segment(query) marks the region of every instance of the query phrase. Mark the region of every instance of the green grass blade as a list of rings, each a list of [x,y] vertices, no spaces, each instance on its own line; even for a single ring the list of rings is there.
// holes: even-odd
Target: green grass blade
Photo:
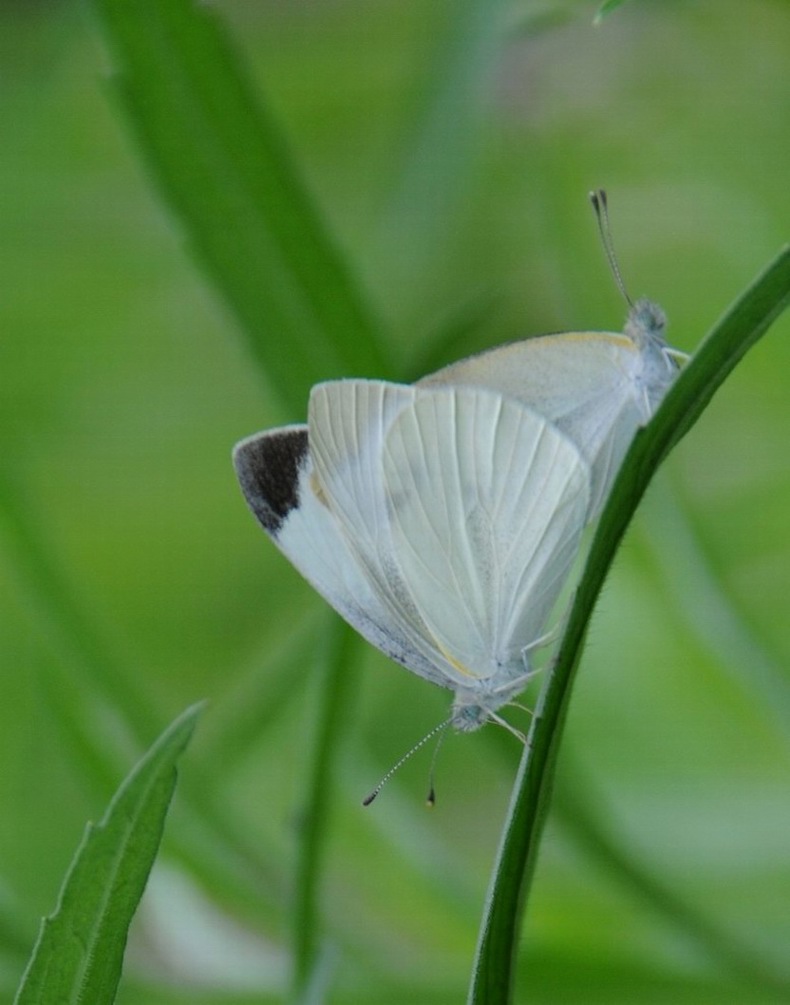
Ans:
[[[686,901],[682,895],[644,864],[610,825],[594,787],[575,762],[571,771],[563,771],[564,780],[555,793],[552,813],[573,840],[575,845],[609,873],[631,895],[649,907],[703,951],[720,973],[727,973],[747,986],[774,992],[790,990],[790,969],[779,973],[773,964],[758,952],[744,945],[720,923]],[[568,766],[565,750],[563,760],[566,770]]]
[[[276,725],[290,702],[302,700],[313,666],[316,649],[321,643],[326,626],[326,610],[313,604],[309,609],[299,608],[294,615],[299,624],[299,632],[288,637],[273,650],[255,653],[246,665],[238,671],[220,700],[212,704],[212,714],[202,734],[198,762],[212,772],[227,777],[235,771],[254,745],[258,743],[268,730]]]
[[[35,507],[10,473],[0,471],[0,543],[7,550],[23,596],[41,634],[54,652],[45,691],[52,696],[51,709],[72,753],[96,791],[105,791],[113,762],[119,764],[130,748],[142,749],[145,737],[160,727],[126,665],[85,611],[36,519]],[[211,866],[213,888],[225,888],[227,897],[238,901],[238,892],[254,890],[265,900],[258,884],[268,873],[265,851],[238,824],[238,812],[227,807],[221,811],[208,780],[210,765],[199,779],[193,771],[182,793],[182,802],[189,807],[194,826],[176,839],[179,856],[194,869],[201,862]],[[191,846],[192,836],[197,831],[213,835],[213,842],[203,842],[198,850]],[[195,877],[202,882],[206,877],[198,870]],[[213,848],[207,859],[202,849]],[[83,685],[74,687],[75,678]]]
[[[215,780],[227,778],[227,774],[213,772],[214,765],[204,756],[201,764],[192,759],[188,776],[181,783],[179,804],[162,850],[185,868],[198,885],[218,903],[247,918],[254,926],[274,917],[274,892],[278,887],[279,871],[272,866],[273,852],[260,835],[251,834],[239,818],[238,809],[226,797],[224,787]],[[66,672],[58,659],[44,669],[44,693],[55,727],[61,735],[63,744],[82,783],[87,783],[93,793],[112,793],[119,772],[127,761],[111,735],[113,726],[123,725],[123,711],[110,707],[110,721],[102,731],[102,715],[97,715],[95,692],[85,687],[75,687],[75,673]]]
[[[161,840],[164,824],[177,779],[176,762],[191,737],[200,706],[194,706],[181,715],[156,742],[119,788],[100,824],[89,824],[66,876],[54,914],[44,920],[36,946],[15,999],[15,1005],[44,1005],[89,1002],[93,1005],[112,1005],[121,973],[128,928],[144,889]]]
[[[38,628],[48,643],[68,661],[76,663],[88,677],[92,688],[109,704],[121,707],[132,730],[139,735],[149,735],[156,728],[145,700],[96,627],[87,617],[72,585],[55,559],[43,528],[43,521],[36,520],[37,506],[24,490],[14,472],[7,467],[0,471],[0,544],[7,553],[26,606],[35,613]]]
[[[347,625],[334,617],[329,637],[325,641],[326,660],[320,694],[314,744],[310,761],[310,774],[303,797],[300,840],[296,873],[293,926],[294,947],[292,1001],[302,1004],[316,999],[316,980],[328,980],[319,947],[319,881],[326,843],[329,809],[334,778],[334,767],[341,740],[340,733],[345,720],[352,692],[352,677],[361,647],[359,636]]]
[[[618,832],[609,809],[581,760],[566,744],[562,753],[562,771],[555,784],[551,808],[552,821],[562,829],[578,851],[617,882],[625,894],[649,910],[678,936],[707,955],[717,973],[766,993],[790,988],[790,970],[781,969],[759,949],[742,944],[723,923],[687,901],[682,892],[661,876],[630,847],[627,836]],[[512,763],[510,738],[499,729],[488,734],[486,741],[501,754],[503,765]],[[522,970],[537,955],[532,951],[518,964]]]
[[[758,704],[762,715],[786,741],[790,743],[790,679],[779,657],[773,655],[747,622],[736,601],[714,571],[700,539],[680,500],[663,478],[653,489],[642,511],[643,536],[650,559],[660,579],[665,595],[677,618],[713,656],[721,669],[744,693],[744,699]],[[684,570],[682,583],[677,582],[676,571],[682,561]]]
[[[310,386],[324,378],[388,372],[377,342],[377,327],[339,252],[327,232],[288,153],[284,138],[252,89],[216,13],[209,6],[186,0],[94,0],[108,43],[115,72],[113,78],[156,181],[187,234],[195,252],[239,320],[255,356],[283,401],[302,414]]]
[[[468,999],[474,1005],[501,1005],[513,999],[513,963],[518,942],[521,918],[536,862],[543,823],[548,807],[556,758],[577,665],[593,608],[621,539],[652,476],[669,451],[697,420],[712,396],[738,362],[790,302],[790,248],[785,248],[737,301],[707,337],[674,384],[651,423],[636,436],[619,473],[598,527],[560,646],[556,662],[539,702],[518,774],[486,904]]]
[[[392,197],[382,230],[391,254],[393,238],[398,238],[408,253],[398,258],[398,264],[412,276],[420,276],[446,236],[448,226],[454,222],[479,150],[488,93],[492,85],[500,41],[504,35],[503,15],[507,7],[503,0],[463,0],[449,7],[432,60],[433,76],[427,82],[418,105],[419,119],[415,124],[411,141],[407,144],[399,181]]]

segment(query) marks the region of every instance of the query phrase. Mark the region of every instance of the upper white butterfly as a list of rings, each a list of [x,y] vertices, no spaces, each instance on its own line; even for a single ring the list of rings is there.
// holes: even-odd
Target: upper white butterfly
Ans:
[[[669,347],[665,338],[666,318],[660,307],[648,300],[638,300],[630,310],[624,333],[596,332],[569,332],[540,336],[494,348],[451,365],[421,380],[418,386],[471,386],[489,388],[530,406],[558,427],[575,443],[590,464],[592,483],[588,521],[598,516],[636,430],[650,419],[678,372],[677,360],[685,355]]]

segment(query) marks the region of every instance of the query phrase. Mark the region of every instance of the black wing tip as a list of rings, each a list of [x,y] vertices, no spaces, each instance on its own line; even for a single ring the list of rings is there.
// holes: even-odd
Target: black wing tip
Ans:
[[[232,456],[234,468],[244,496],[253,513],[267,532],[275,538],[291,511],[299,506],[299,478],[309,451],[307,426],[293,426],[256,434],[241,441],[234,447]]]

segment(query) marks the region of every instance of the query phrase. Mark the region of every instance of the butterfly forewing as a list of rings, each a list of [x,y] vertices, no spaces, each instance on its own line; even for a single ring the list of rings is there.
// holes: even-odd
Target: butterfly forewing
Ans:
[[[376,595],[386,623],[391,625],[395,636],[413,651],[414,657],[407,665],[424,677],[449,687],[446,659],[436,648],[402,578],[393,553],[390,521],[382,478],[381,464],[382,448],[387,431],[400,413],[411,408],[415,395],[414,388],[378,381],[344,380],[317,385],[311,392],[309,411],[310,452],[315,468],[315,489],[333,516],[353,555],[355,563]]]
[[[392,613],[390,600],[382,595],[378,583],[369,577],[343,530],[316,486],[306,426],[277,429],[252,436],[238,444],[234,452],[234,466],[245,497],[252,511],[286,557],[335,610],[371,643],[393,659],[437,683],[446,683],[444,676],[435,669],[424,646],[418,646],[413,631]]]
[[[377,564],[379,551],[386,550],[388,523],[380,471],[381,450],[386,431],[398,413],[413,402],[414,391],[411,387],[378,381],[343,380],[319,384],[311,391],[308,415],[310,447],[319,486],[337,519],[367,560]]]

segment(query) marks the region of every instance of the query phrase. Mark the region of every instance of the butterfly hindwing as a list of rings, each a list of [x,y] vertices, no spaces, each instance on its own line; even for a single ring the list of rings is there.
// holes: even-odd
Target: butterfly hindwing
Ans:
[[[419,612],[441,652],[456,669],[459,684],[465,677],[486,678],[499,673],[506,664],[514,673],[523,651],[541,635],[576,554],[589,503],[589,468],[574,445],[541,416],[520,403],[483,389],[419,388],[413,406],[400,412],[384,438],[383,471],[395,558]]]

